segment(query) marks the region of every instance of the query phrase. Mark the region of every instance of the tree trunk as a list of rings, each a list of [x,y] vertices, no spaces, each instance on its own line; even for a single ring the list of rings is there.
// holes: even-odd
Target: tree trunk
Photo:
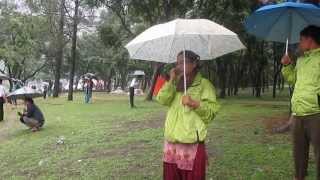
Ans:
[[[265,84],[266,81],[265,76],[265,72],[263,72],[262,77],[262,92],[264,95],[265,91],[265,86],[266,82]]]
[[[58,43],[58,49],[56,58],[55,71],[55,80],[54,84],[53,97],[57,97],[59,96],[60,88],[61,67],[62,66],[63,58],[64,51],[63,53],[64,45],[64,26],[65,12],[64,8],[65,2],[65,0],[61,0],[60,3],[60,15],[59,26]]]
[[[143,81],[143,85],[142,88],[143,92],[145,92],[147,88],[147,86],[149,79],[145,76]]]
[[[114,84],[113,85],[113,89],[117,89],[118,85],[118,79],[117,81],[118,77],[117,79],[117,73],[115,73]]]
[[[78,14],[79,4],[80,6],[79,0],[75,0],[75,8],[73,20],[73,30],[72,39],[72,43],[71,56],[72,54],[71,61],[71,68],[69,80],[69,81],[68,100],[71,101],[73,100],[73,94],[74,76],[75,72],[76,58],[77,38],[78,24]]]
[[[106,76],[103,80],[103,91],[106,91],[107,89],[108,76],[107,78]]]
[[[273,43],[273,54],[274,58],[273,63],[273,92],[272,94],[273,98],[276,98],[276,89],[278,74],[276,73],[277,71],[277,67],[276,69],[277,65],[277,61],[276,52],[275,43]]]
[[[281,70],[282,66],[279,60],[280,60],[279,52],[278,49],[279,49],[276,45],[278,44],[274,43],[273,44],[273,59],[274,57],[273,62],[273,88],[272,97],[275,98],[276,98],[277,88],[277,86],[280,76],[279,77]]]
[[[107,85],[105,90],[109,93],[111,92],[112,78],[113,74],[113,70],[112,67],[109,71],[107,79],[106,78]]]
[[[127,83],[127,74],[124,72],[122,72],[121,75],[121,79],[120,83],[122,84],[120,84],[122,89],[125,90]]]
[[[240,79],[240,61],[239,63],[240,59],[239,58],[238,63],[236,67],[236,75],[234,83],[233,95],[236,96],[237,96],[238,92],[238,88]]]
[[[261,64],[259,64],[258,73],[257,71],[256,78],[255,92],[255,96],[257,97],[261,97],[261,94],[263,82],[263,65]]]
[[[232,96],[234,91],[235,81],[235,66],[232,64],[230,64],[228,70],[229,68],[228,74],[229,72],[228,87],[228,96]]]
[[[166,21],[170,20],[171,16],[171,7],[170,0],[163,0],[164,8],[164,12],[165,18],[164,16],[164,21]]]
[[[111,92],[111,88],[112,80],[111,76],[108,78],[106,91],[109,93]]]
[[[234,86],[234,96],[237,96],[238,94],[240,82],[242,79],[243,71],[244,71],[243,69],[242,62],[244,59],[245,55],[245,51],[242,51],[241,56],[241,58],[239,58],[237,64],[235,68],[236,70],[236,74]]]
[[[218,70],[219,78],[220,90],[219,97],[221,98],[225,98],[226,94],[226,81],[227,77],[226,70],[226,64],[223,60],[225,59],[222,59],[223,62],[217,62]]]

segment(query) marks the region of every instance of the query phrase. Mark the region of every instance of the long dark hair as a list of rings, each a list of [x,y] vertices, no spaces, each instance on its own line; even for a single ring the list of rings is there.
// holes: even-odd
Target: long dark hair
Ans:
[[[29,102],[30,104],[34,104],[34,102],[32,98],[33,97],[25,96],[24,99],[25,102]]]
[[[186,78],[186,83],[187,89],[191,86],[193,82],[195,77],[199,71],[201,67],[200,64],[200,56],[192,51],[188,50],[186,50],[178,53],[178,56],[183,55],[181,56],[185,55],[185,59],[186,63],[189,63],[196,64],[196,66],[191,74],[189,74]],[[184,80],[183,75],[179,80],[176,86],[177,91],[182,92],[184,91]]]
[[[320,44],[320,27],[313,25],[311,25],[303,29],[300,33],[301,36],[309,37],[313,39],[319,46]]]

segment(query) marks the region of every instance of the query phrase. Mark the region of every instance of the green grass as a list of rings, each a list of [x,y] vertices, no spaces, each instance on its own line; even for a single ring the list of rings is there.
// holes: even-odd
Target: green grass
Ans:
[[[39,99],[37,101],[46,116],[47,121],[43,130],[32,134],[27,128],[20,124],[15,115],[22,107],[15,109],[7,105],[6,121],[0,123],[0,179],[161,179],[162,171],[162,160],[163,126],[166,109],[154,102],[146,102],[141,98],[137,98],[136,102],[137,108],[129,109],[127,96],[112,96],[100,93],[95,95],[93,104],[83,104],[82,96],[76,96],[75,102],[67,102],[65,97],[57,99],[50,99],[46,101]],[[267,132],[264,123],[275,117],[286,117],[288,108],[287,98],[275,101],[270,98],[261,99],[251,98],[229,98],[225,100],[220,100],[222,108],[217,118],[209,127],[209,133],[207,141],[207,146],[209,153],[209,166],[207,174],[208,179],[292,179],[293,164],[292,163],[291,142],[289,134],[273,135]],[[314,166],[310,166],[310,178],[315,177]],[[56,144],[60,136],[65,137],[64,144]]]

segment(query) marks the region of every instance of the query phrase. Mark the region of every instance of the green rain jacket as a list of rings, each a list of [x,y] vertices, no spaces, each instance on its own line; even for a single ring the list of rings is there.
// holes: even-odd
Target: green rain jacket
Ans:
[[[158,102],[163,105],[168,106],[169,108],[166,119],[165,126],[165,140],[174,143],[191,143],[202,142],[205,140],[207,133],[207,125],[213,120],[216,115],[219,108],[220,107],[216,99],[215,89],[212,84],[208,80],[204,78],[198,73],[195,78],[191,86],[188,88],[187,93],[191,98],[195,100],[200,101],[200,106],[196,109],[191,109],[182,105],[182,100],[183,92],[177,92],[175,82],[170,81],[165,83],[165,84],[158,93],[157,98]]]
[[[295,85],[293,96],[291,100],[292,106],[292,111],[294,116],[304,116],[316,114],[320,113],[320,48],[306,52],[301,58],[299,58],[295,67],[292,65],[285,66],[282,70],[283,75],[290,85]]]

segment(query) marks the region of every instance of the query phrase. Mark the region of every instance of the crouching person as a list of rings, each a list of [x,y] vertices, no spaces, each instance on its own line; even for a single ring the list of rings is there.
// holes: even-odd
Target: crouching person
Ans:
[[[24,112],[22,113],[18,113],[20,117],[20,121],[31,129],[33,133],[34,132],[39,131],[40,129],[43,125],[45,121],[43,114],[36,104],[35,106],[33,99],[30,97],[25,97],[24,102],[26,107]]]

